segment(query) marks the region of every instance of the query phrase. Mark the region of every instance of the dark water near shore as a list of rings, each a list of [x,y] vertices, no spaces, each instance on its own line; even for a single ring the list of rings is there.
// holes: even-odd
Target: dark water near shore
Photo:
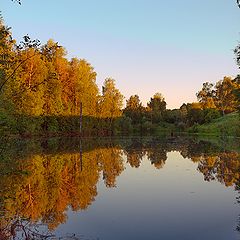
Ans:
[[[206,239],[231,240],[240,239],[240,205],[239,201],[240,193],[240,160],[239,147],[236,141],[231,142],[216,140],[209,141],[189,138],[177,137],[168,139],[156,138],[88,139],[80,140],[76,138],[54,139],[46,139],[27,141],[3,141],[0,150],[0,239],[39,239],[99,239],[103,240],[142,239],[171,239],[198,240]]]

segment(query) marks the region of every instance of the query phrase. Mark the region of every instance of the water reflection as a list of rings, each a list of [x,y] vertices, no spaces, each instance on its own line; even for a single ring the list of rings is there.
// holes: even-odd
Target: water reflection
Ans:
[[[175,151],[180,152],[183,157],[197,163],[197,170],[202,173],[205,181],[218,181],[227,187],[234,186],[239,193],[240,185],[240,154],[236,151],[232,151],[223,146],[204,141],[184,138],[177,138],[165,140],[159,139],[124,139],[97,141],[83,140],[80,144],[79,139],[56,139],[36,141],[10,141],[1,152],[0,171],[1,175],[0,188],[0,239],[45,239],[53,237],[50,232],[67,221],[67,210],[78,211],[87,209],[94,201],[98,193],[97,184],[102,178],[107,188],[117,187],[117,177],[124,171],[125,163],[133,168],[140,168],[144,157],[148,159],[154,168],[161,169],[165,167],[168,152]]]

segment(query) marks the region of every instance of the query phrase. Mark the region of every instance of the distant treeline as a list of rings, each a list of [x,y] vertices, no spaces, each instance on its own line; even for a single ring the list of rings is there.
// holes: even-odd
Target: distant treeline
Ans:
[[[64,133],[73,134],[80,133],[80,116],[82,112],[82,135],[104,135],[138,133],[144,134],[159,131],[183,131],[192,126],[209,122],[220,116],[239,110],[240,76],[233,79],[226,77],[214,85],[210,83],[204,83],[202,88],[197,94],[198,102],[184,104],[178,109],[170,110],[166,109],[167,104],[161,93],[157,93],[151,98],[146,107],[141,102],[138,95],[131,96],[126,102],[126,106],[123,110],[123,95],[116,87],[114,79],[110,78],[106,79],[100,91],[96,83],[97,74],[91,64],[83,59],[73,58],[69,60],[65,49],[56,42],[50,40],[42,46],[38,40],[32,40],[29,36],[25,36],[22,42],[18,43],[13,39],[9,28],[4,25],[3,20],[0,20],[0,133],[27,135],[43,135]],[[234,50],[239,64],[240,51],[239,46]]]
[[[153,131],[160,126],[160,127],[179,131],[183,131],[195,125],[209,123],[215,119],[230,113],[235,112],[240,110],[240,76],[235,77],[237,78],[224,77],[224,79],[217,82],[215,85],[207,82],[203,84],[202,89],[196,94],[197,96],[198,102],[184,104],[178,109],[174,109],[172,110],[166,109],[166,103],[163,97],[160,93],[155,94],[146,107],[143,107],[138,95],[131,96],[127,101],[126,107],[123,111],[125,118],[131,122],[133,126],[138,126],[138,128],[149,129]]]

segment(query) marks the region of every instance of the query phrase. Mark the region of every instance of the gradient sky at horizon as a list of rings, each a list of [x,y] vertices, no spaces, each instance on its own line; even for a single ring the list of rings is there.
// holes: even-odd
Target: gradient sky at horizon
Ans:
[[[12,27],[13,37],[20,41],[24,35],[28,34],[33,39],[37,38],[43,43],[52,38],[67,49],[69,58],[74,57],[84,58],[92,64],[98,74],[97,82],[100,87],[107,76],[115,79],[117,86],[127,99],[131,95],[138,94],[145,106],[154,93],[160,92],[164,95],[168,108],[178,108],[184,103],[196,101],[196,92],[201,89],[203,81],[216,82],[226,76],[236,76],[239,72],[234,59],[233,50],[240,40],[240,10],[237,6],[235,0],[204,0],[200,1],[184,0],[174,0],[170,1],[158,0],[94,0],[90,1],[74,0],[66,1],[58,0],[22,0],[21,6],[9,0],[1,0],[0,9],[6,25]]]

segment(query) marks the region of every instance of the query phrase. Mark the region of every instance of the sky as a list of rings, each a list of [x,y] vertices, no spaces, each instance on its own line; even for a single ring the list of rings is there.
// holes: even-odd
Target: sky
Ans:
[[[53,39],[66,48],[69,58],[76,57],[85,59],[91,63],[97,73],[97,83],[100,87],[108,76],[115,79],[117,88],[122,92],[126,100],[132,95],[138,94],[144,106],[156,92],[162,93],[167,103],[167,108],[178,108],[184,103],[196,101],[196,92],[200,90],[204,82],[217,82],[225,76],[236,76],[239,72],[234,57],[233,49],[240,41],[240,10],[237,6],[235,0],[204,0],[200,1],[186,0],[100,0],[22,0],[22,6],[9,0],[0,0],[0,10],[6,25],[12,28],[13,37],[19,42],[26,33],[33,39],[39,39],[43,45],[49,38]]]

